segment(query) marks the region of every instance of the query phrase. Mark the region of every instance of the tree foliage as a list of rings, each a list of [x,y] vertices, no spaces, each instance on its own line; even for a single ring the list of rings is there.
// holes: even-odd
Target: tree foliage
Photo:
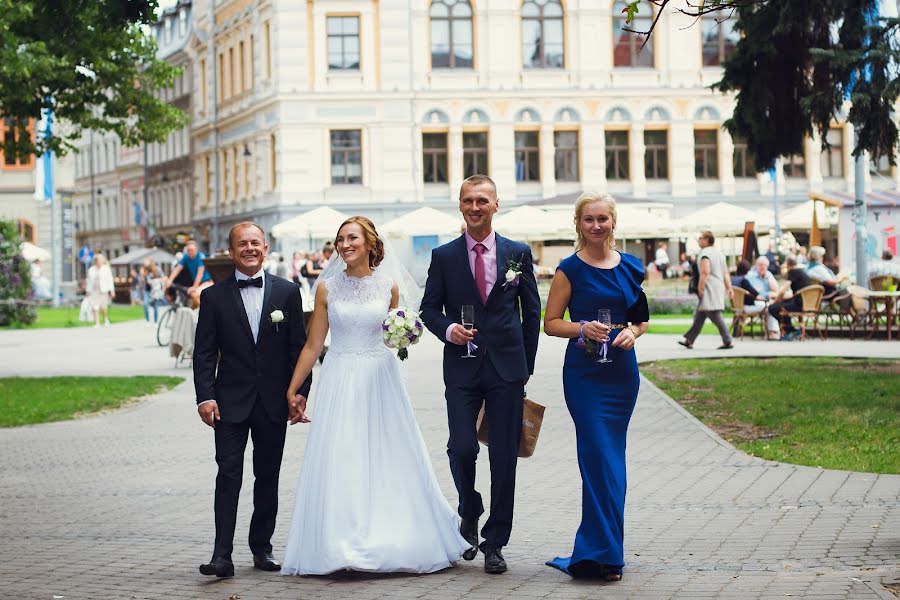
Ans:
[[[154,92],[172,85],[180,70],[156,58],[157,46],[148,26],[155,22],[156,0],[0,0],[0,114],[12,120],[16,129],[15,138],[8,136],[4,143],[4,153],[22,158],[50,149],[59,154],[65,154],[84,129],[115,132],[125,145],[164,141],[170,132],[185,125],[186,117],[181,111],[156,97]],[[30,133],[29,120],[36,124],[47,106],[52,106],[55,120],[66,122],[66,128],[56,128],[49,141]]]
[[[21,242],[16,225],[13,221],[0,220],[0,326],[5,326],[13,324],[26,324],[34,322],[36,315],[34,307],[27,301],[31,296],[30,266],[21,253]]]
[[[805,139],[816,131],[821,135],[823,147],[827,146],[826,134],[832,123],[842,115],[848,99],[853,103],[845,117],[858,133],[854,157],[867,150],[874,159],[887,155],[892,165],[898,142],[898,129],[894,112],[900,92],[900,20],[876,18],[876,0],[697,0],[678,12],[697,17],[712,13],[737,19],[735,26],[742,35],[731,55],[724,63],[723,77],[712,89],[737,94],[733,116],[723,124],[731,135],[745,140],[759,170],[769,169],[778,157],[803,153]],[[634,9],[643,3],[656,5],[658,11],[663,11],[670,0],[637,0]]]

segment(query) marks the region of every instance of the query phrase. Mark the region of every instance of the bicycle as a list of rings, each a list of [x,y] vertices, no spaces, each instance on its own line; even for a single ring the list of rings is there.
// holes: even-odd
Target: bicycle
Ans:
[[[156,339],[159,346],[164,347],[168,346],[171,341],[172,335],[172,329],[175,314],[180,308],[190,306],[190,299],[187,292],[188,288],[184,286],[174,284],[166,291],[166,295],[169,300],[169,306],[163,312],[159,319],[156,335]]]

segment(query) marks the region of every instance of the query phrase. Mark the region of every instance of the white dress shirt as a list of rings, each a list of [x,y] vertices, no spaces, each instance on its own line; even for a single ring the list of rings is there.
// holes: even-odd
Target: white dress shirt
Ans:
[[[264,274],[264,270],[260,269],[252,278],[253,279],[263,277],[263,287],[248,286],[239,290],[243,303],[253,337],[255,343],[258,339],[259,329],[259,324],[263,309],[264,287],[266,284]],[[250,279],[247,275],[235,269],[235,276],[238,281]]]

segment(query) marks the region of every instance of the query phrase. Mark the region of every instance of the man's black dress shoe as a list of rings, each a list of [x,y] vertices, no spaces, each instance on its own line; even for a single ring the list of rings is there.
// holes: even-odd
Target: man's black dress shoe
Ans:
[[[230,560],[220,557],[213,557],[209,563],[200,565],[199,570],[201,574],[210,576],[214,575],[219,578],[234,577],[234,565]]]
[[[463,518],[460,525],[460,533],[465,540],[470,544],[470,548],[465,551],[462,556],[465,560],[470,561],[477,557],[479,543],[478,540],[478,519],[469,519]]]
[[[484,569],[486,573],[493,574],[500,574],[507,571],[507,565],[502,555],[500,547],[484,547],[485,561]]]
[[[268,571],[281,571],[281,565],[277,563],[271,552],[261,554],[254,554],[254,567],[261,570]]]

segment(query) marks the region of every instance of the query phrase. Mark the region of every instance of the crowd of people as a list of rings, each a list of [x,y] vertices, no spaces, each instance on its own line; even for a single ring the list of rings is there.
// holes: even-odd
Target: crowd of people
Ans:
[[[698,240],[701,250],[695,262],[687,257],[678,270],[686,277],[690,277],[695,268],[699,274],[696,294],[699,300],[693,324],[679,344],[690,349],[708,317],[717,327],[723,340],[719,349],[732,349],[732,334],[725,322],[723,314],[734,296],[734,287],[743,289],[743,313],[747,315],[765,314],[764,320],[767,340],[795,341],[801,334],[789,315],[802,309],[802,299],[798,292],[811,285],[821,285],[824,289],[822,299],[823,305],[835,303],[841,309],[849,307],[850,297],[847,287],[851,279],[849,274],[841,272],[836,260],[827,256],[825,248],[821,246],[806,247],[801,246],[787,256],[782,265],[773,245],[752,264],[746,260],[740,260],[733,274],[729,274],[724,255],[714,246],[715,238],[711,231],[703,231]],[[869,276],[892,275],[900,277],[900,266],[893,261],[893,252],[885,249],[880,260],[869,263]]]

